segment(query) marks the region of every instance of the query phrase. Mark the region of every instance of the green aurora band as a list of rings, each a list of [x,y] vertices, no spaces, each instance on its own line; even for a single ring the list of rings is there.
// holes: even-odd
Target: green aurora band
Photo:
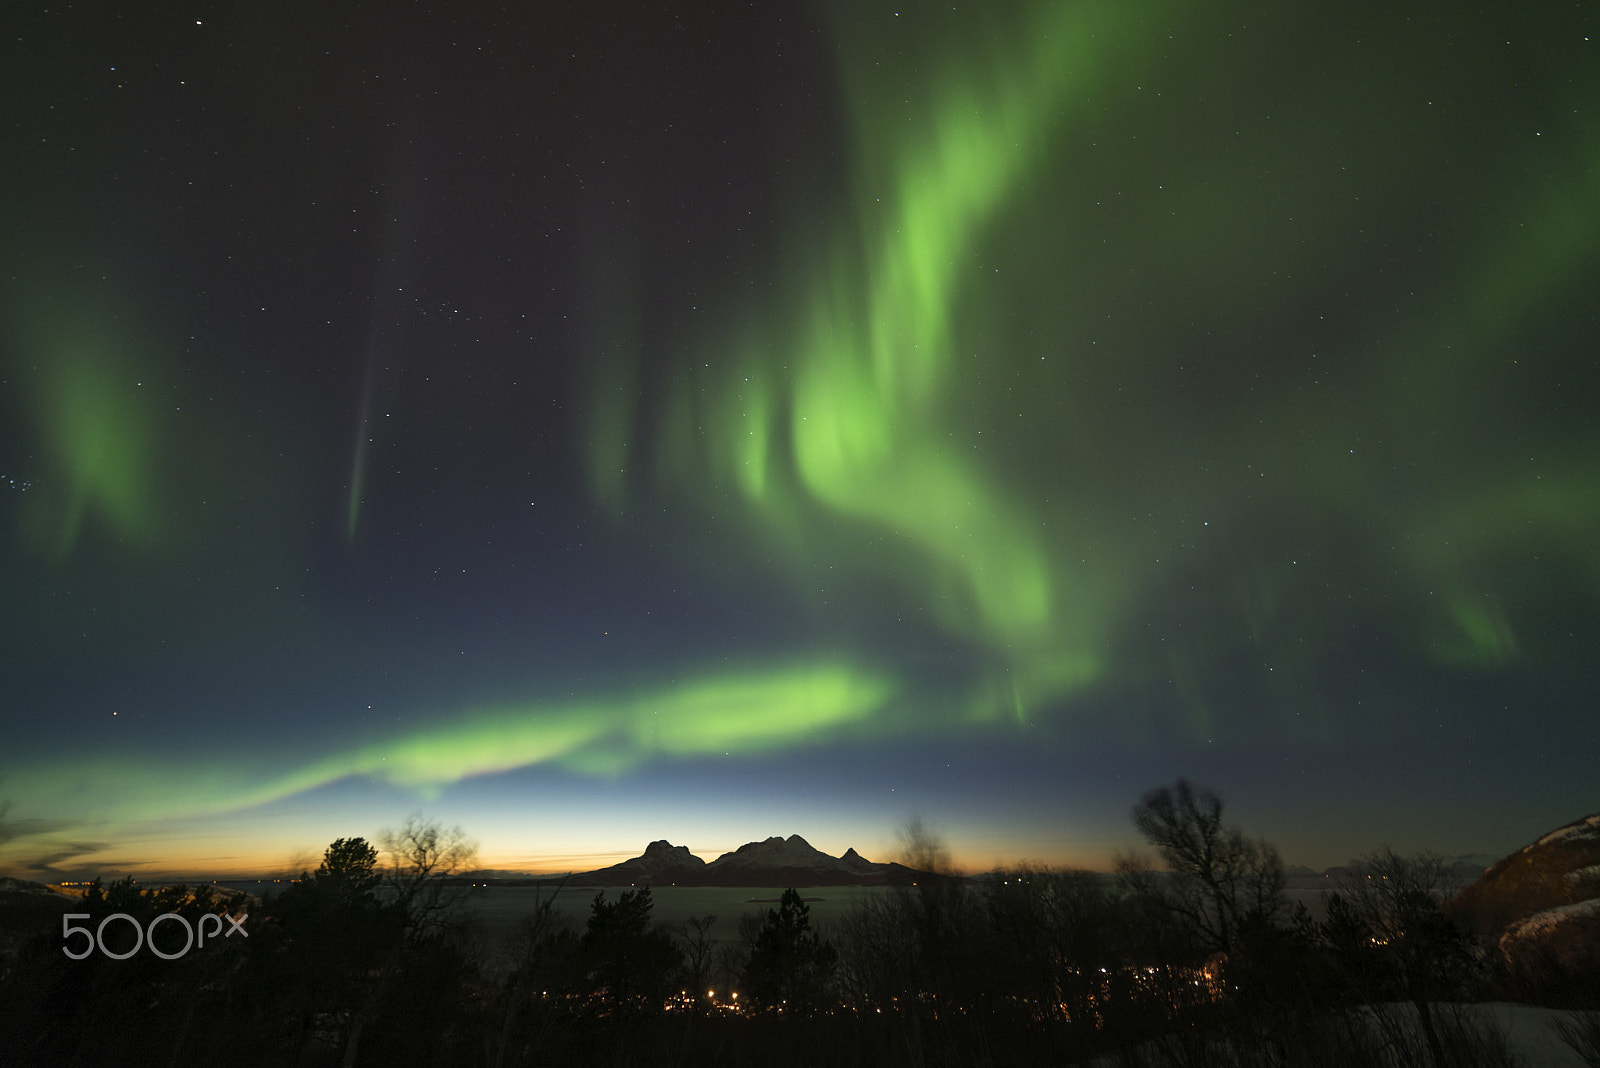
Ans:
[[[158,755],[91,758],[19,769],[7,776],[6,787],[58,819],[91,821],[114,812],[119,823],[232,811],[263,804],[352,777],[408,788],[430,797],[462,779],[548,763],[589,774],[617,776],[649,760],[755,752],[815,743],[861,727],[894,696],[894,683],[839,661],[822,660],[804,665],[753,665],[670,685],[607,697],[487,708],[448,716],[432,726],[357,746],[305,766],[271,770],[272,759],[253,754],[172,765]]]

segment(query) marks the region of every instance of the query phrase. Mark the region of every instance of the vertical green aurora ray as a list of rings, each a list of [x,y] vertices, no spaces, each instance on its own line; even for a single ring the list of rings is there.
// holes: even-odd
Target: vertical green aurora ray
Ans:
[[[371,443],[371,411],[375,372],[375,355],[373,344],[370,340],[365,358],[353,446],[346,509],[346,542],[353,545],[356,539],[361,507],[365,494],[366,474]]]
[[[627,217],[598,213],[588,221],[590,233],[583,244],[581,266],[585,294],[589,294],[588,329],[593,344],[589,355],[592,371],[586,402],[588,406],[587,474],[596,497],[613,515],[625,512],[629,486],[639,473],[633,470],[640,387],[639,360],[638,255]]]
[[[387,371],[387,363],[402,353],[406,316],[404,295],[413,262],[422,192],[421,178],[416,165],[416,144],[396,142],[384,178],[379,182],[384,191],[380,250],[373,274],[368,325],[362,360],[362,371],[346,503],[345,532],[346,544],[355,545],[367,488],[367,474],[375,441],[374,409],[379,397],[379,370]]]
[[[161,532],[154,465],[156,419],[152,409],[154,384],[147,385],[122,345],[88,315],[70,324],[65,319],[39,324],[23,341],[34,362],[34,403],[42,450],[50,466],[24,501],[20,518],[22,543],[41,556],[59,562],[71,556],[90,520],[101,522],[111,536],[131,546],[149,546]]]

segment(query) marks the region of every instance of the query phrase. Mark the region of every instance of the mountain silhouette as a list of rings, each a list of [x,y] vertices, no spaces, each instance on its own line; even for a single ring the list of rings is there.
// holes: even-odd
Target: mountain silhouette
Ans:
[[[569,876],[570,881],[603,886],[651,884],[657,886],[772,887],[776,886],[909,885],[922,880],[936,880],[938,875],[916,871],[899,864],[868,861],[852,848],[839,858],[816,849],[798,834],[786,838],[776,836],[747,844],[708,863],[682,847],[663,840],[651,842],[642,855],[605,868]]]

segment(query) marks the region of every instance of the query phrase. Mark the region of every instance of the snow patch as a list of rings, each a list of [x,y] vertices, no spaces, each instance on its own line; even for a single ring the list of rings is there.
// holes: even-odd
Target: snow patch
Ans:
[[[1593,840],[1600,841],[1600,814],[1595,814],[1551,832],[1526,849],[1542,846],[1558,841],[1576,841]]]
[[[1569,923],[1591,918],[1600,921],[1600,897],[1540,911],[1515,922],[1508,927],[1501,943],[1534,937],[1548,930]]]

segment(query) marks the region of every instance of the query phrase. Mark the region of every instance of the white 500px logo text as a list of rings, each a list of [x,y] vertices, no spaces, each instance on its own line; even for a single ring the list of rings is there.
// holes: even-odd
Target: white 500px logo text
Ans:
[[[222,937],[230,937],[236,932],[248,938],[243,925],[249,914],[241,913],[237,919],[227,914],[204,914],[194,927],[187,918],[175,913],[168,913],[157,916],[143,929],[129,913],[114,913],[103,918],[93,932],[86,926],[74,926],[71,921],[90,918],[90,914],[63,914],[63,938],[66,943],[75,933],[84,935],[86,942],[81,952],[74,952],[69,945],[62,945],[63,954],[72,959],[80,960],[90,955],[97,946],[106,957],[121,960],[132,956],[147,943],[151,952],[161,958],[171,960],[180,958],[197,945],[204,946],[207,936],[206,928],[208,921],[215,925],[209,935],[214,939],[222,932],[224,919],[231,926]],[[104,936],[107,925],[116,920],[125,920],[135,933],[133,947],[123,952],[114,952],[105,946]],[[168,921],[181,924],[187,938],[182,948],[174,952],[165,952],[155,944],[154,936],[158,925]]]

